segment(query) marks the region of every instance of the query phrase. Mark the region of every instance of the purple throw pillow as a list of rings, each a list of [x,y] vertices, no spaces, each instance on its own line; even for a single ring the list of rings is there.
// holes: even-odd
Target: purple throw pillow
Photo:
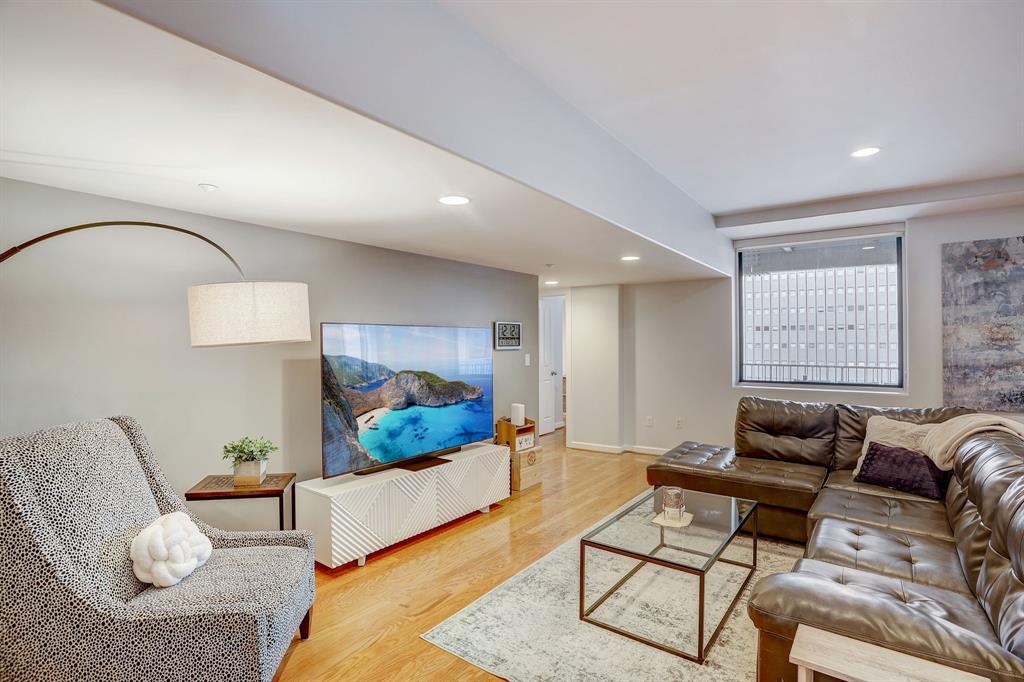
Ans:
[[[944,497],[948,481],[948,473],[939,469],[931,459],[920,453],[904,448],[871,442],[855,481],[861,483],[876,485],[940,501]]]

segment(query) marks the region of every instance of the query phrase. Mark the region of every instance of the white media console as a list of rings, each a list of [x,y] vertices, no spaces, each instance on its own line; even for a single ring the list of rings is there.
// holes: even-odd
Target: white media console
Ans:
[[[489,505],[510,497],[510,452],[507,446],[481,443],[464,446],[459,452],[441,456],[446,463],[415,471],[396,468],[366,475],[348,474],[327,479],[312,479],[296,484],[296,527],[311,530],[316,540],[315,559],[329,569],[356,560],[362,566],[368,554],[439,526],[474,511],[489,512]]]

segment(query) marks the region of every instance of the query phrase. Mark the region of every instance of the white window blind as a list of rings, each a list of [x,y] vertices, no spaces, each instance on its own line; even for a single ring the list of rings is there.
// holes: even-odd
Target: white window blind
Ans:
[[[739,377],[741,382],[903,387],[902,237],[894,235],[738,250],[739,293],[738,318]]]

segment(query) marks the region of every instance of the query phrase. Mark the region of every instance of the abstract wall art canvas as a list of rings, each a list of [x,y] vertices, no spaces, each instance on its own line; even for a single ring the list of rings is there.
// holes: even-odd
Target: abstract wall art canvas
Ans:
[[[946,405],[958,405],[985,410],[1017,412],[1024,411],[1024,237],[942,244],[942,281],[944,401]]]

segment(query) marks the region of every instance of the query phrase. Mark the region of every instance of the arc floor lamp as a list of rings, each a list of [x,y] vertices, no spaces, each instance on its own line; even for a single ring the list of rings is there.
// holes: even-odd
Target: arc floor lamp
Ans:
[[[300,282],[247,280],[242,269],[234,258],[222,247],[207,237],[187,229],[167,224],[141,221],[103,221],[70,226],[35,237],[0,254],[0,263],[37,244],[52,238],[87,229],[114,226],[135,226],[169,230],[197,238],[213,247],[229,260],[241,277],[241,281],[194,285],[188,288],[188,300],[191,346],[200,347],[311,341],[307,284]]]

